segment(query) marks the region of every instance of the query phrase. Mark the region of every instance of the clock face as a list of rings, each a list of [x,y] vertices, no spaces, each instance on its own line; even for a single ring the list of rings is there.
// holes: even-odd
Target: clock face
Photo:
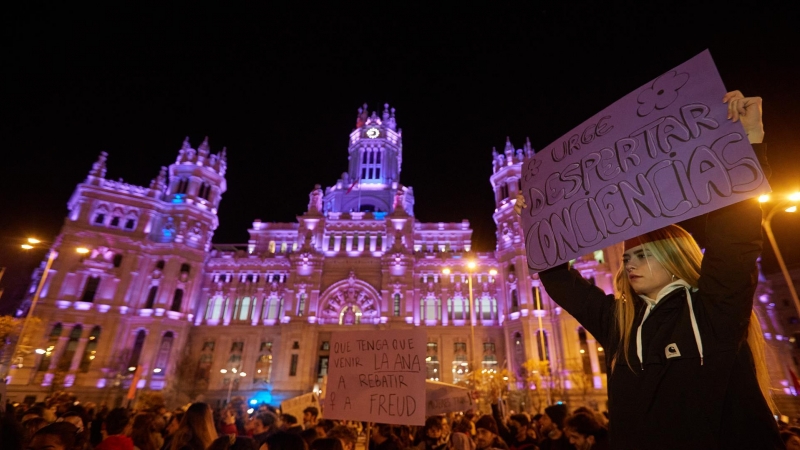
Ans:
[[[369,128],[371,129],[367,130],[366,135],[368,138],[376,138],[379,136],[380,132],[377,128]]]

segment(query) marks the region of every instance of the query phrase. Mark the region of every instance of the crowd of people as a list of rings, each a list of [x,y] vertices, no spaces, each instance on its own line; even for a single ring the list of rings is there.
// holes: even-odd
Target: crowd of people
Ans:
[[[62,397],[31,405],[8,405],[0,421],[0,448],[10,450],[352,450],[360,448],[367,450],[596,450],[608,449],[608,415],[582,407],[570,411],[564,403],[548,406],[541,414],[503,413],[496,403],[491,414],[480,414],[473,410],[428,417],[422,427],[324,419],[317,408],[309,405],[299,418],[266,404],[251,409],[242,397],[235,397],[225,408],[213,408],[205,403],[193,403],[172,411],[161,405],[138,410],[122,407],[110,408],[89,403],[83,404],[70,397]],[[800,450],[800,429],[783,424],[781,436],[788,450]]]

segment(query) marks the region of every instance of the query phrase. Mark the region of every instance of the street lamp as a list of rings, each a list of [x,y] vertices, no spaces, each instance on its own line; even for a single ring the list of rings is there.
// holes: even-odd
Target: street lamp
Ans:
[[[232,387],[234,383],[234,378],[232,378],[229,383],[227,394],[226,405],[230,402]],[[234,375],[238,373],[239,377],[246,377],[246,372],[241,372],[235,367],[230,369],[230,370]],[[229,370],[224,368],[219,370],[221,374],[227,374]]]
[[[800,316],[800,300],[793,283],[774,236],[771,225],[771,221],[774,216],[779,210],[783,209],[783,211],[792,213],[797,211],[797,207],[796,203],[800,202],[800,192],[795,192],[772,207],[767,214],[762,220],[762,225],[766,232],[768,238],[772,247],[793,301],[796,311]],[[762,203],[769,201],[769,196],[761,195],[758,200]]]
[[[41,292],[46,281],[53,263],[59,254],[54,250],[50,249],[45,267],[41,278],[39,282],[30,306],[23,322],[23,325],[13,351],[12,354],[16,358],[19,349],[34,313],[35,308],[40,298]],[[37,244],[43,243],[40,239],[32,238],[27,238],[26,243],[21,245],[22,249],[29,250],[34,249]],[[89,248],[79,247],[75,251],[80,254],[85,254],[89,252]],[[36,349],[36,354],[44,354],[43,349]]]
[[[472,367],[473,372],[478,366],[476,359],[477,354],[474,333],[474,329],[477,319],[475,311],[475,307],[473,293],[472,275],[479,265],[473,260],[467,262],[466,266],[468,270],[468,286],[469,294],[470,316],[471,359]],[[444,268],[441,272],[445,275],[450,275],[452,271],[448,268]],[[489,270],[489,274],[493,277],[497,275],[497,270],[493,268]]]

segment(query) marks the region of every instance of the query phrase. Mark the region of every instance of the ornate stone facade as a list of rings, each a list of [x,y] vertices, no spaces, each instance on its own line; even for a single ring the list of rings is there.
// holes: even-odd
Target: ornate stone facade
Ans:
[[[552,376],[536,384],[540,394],[544,389],[553,401],[562,399],[605,409],[605,369],[603,348],[549,298],[527,267],[521,224],[513,210],[523,158],[534,154],[529,142],[517,150],[508,140],[502,152],[493,152],[491,183],[496,202],[497,245],[494,253],[473,252],[470,223],[422,223],[414,218],[414,189],[400,183],[403,145],[394,110],[386,104],[381,116],[364,106],[349,139],[349,169],[325,191],[317,184],[309,195],[308,210],[293,223],[253,222],[247,245],[211,245],[221,196],[225,191],[226,150],[211,155],[207,138],[195,151],[187,137],[174,164],[162,169],[147,189],[105,179],[107,154],[103,153],[69,200],[67,220],[52,249],[60,253],[48,275],[35,315],[43,320],[44,329],[31,344],[45,354],[31,353],[11,371],[10,398],[43,397],[45,390],[66,387],[86,399],[121,402],[131,383],[143,389],[162,390],[185,401],[200,395],[214,404],[232,394],[272,403],[322,386],[327,372],[330,334],[345,327],[386,331],[424,325],[428,332],[428,377],[446,382],[463,381],[470,370],[508,370],[520,377],[527,360],[548,361]],[[620,265],[619,249],[606,249],[577,260],[574,267],[607,292],[612,292],[612,275]],[[92,249],[84,257],[72,251],[77,245]],[[522,380],[511,387],[524,388]]]

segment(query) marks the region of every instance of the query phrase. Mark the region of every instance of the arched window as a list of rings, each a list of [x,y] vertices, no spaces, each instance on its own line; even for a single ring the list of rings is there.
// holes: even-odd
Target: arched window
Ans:
[[[514,289],[512,290],[511,291],[511,303],[510,312],[518,312],[519,310],[519,301],[517,291],[518,290]]]
[[[537,330],[535,335],[539,357],[541,361],[550,362],[548,339],[547,333],[543,330]]]
[[[486,370],[498,370],[498,365],[496,354],[496,345],[492,342],[483,342],[483,349],[482,368]]]
[[[275,241],[270,241],[268,245],[268,252],[274,254],[276,251],[276,245]]]
[[[401,315],[401,304],[400,306],[401,297],[399,293],[395,293],[393,299],[393,314],[396,318],[397,317]]]
[[[283,314],[283,297],[279,298],[274,296],[270,297],[266,300],[267,304],[266,309],[266,319],[271,320],[278,320]]]
[[[437,342],[428,342],[426,352],[426,377],[430,380],[439,381],[440,374],[439,371],[438,346]]]
[[[146,332],[143,330],[139,330],[136,336],[131,352],[128,364],[128,368],[134,368],[134,369],[138,366],[141,354],[146,336]]]
[[[84,290],[81,301],[86,302],[93,302],[97,292],[100,282],[100,276],[93,276],[88,278]]]
[[[168,365],[171,348],[173,344],[174,336],[172,332],[166,332],[162,338],[156,361],[154,373],[158,376],[164,376]]]
[[[348,305],[343,308],[340,313],[339,318],[339,325],[350,325],[359,324],[362,314],[361,309],[356,305]]]
[[[534,305],[534,309],[537,310],[541,310],[543,309],[542,302],[540,287],[536,286],[532,286],[532,294]]]
[[[479,313],[481,320],[492,320],[497,317],[496,310],[496,300],[491,297],[483,297],[478,300],[479,303],[477,312]]]
[[[185,178],[181,178],[178,184],[177,191],[178,194],[186,194],[187,190],[188,190],[189,180]]]
[[[254,380],[257,383],[269,383],[271,379],[272,365],[273,358],[272,353],[272,342],[266,341],[261,343],[259,353],[256,362]]]
[[[440,300],[435,297],[430,296],[422,299],[420,307],[421,316],[422,320],[440,320]]]
[[[587,331],[582,327],[578,328],[579,345],[580,347],[579,352],[581,356],[583,373],[587,375],[592,375],[591,358],[589,350],[589,346],[587,340]]]
[[[158,287],[157,285],[154,285],[150,287],[147,298],[145,306],[145,309],[153,309],[157,295]]]
[[[81,325],[75,325],[71,332],[64,352],[61,356],[57,364],[58,370],[67,371],[70,369],[83,329]]]
[[[119,253],[118,253],[114,255],[113,260],[113,266],[116,268],[120,267],[123,259],[123,255]]]
[[[55,353],[55,348],[63,331],[63,327],[61,323],[57,323],[53,328],[49,336],[45,353],[40,360],[38,370],[41,371],[47,371],[49,368],[54,351]]]
[[[517,366],[521,369],[521,373],[524,373],[524,368],[523,370],[522,365],[526,363],[525,350],[525,345],[524,341],[520,332],[516,332],[513,337],[514,354],[514,358],[517,364]]]
[[[171,307],[171,311],[177,312],[181,312],[183,293],[184,295],[184,290],[179,288],[175,290],[173,298]]]
[[[183,263],[180,268],[180,272],[187,275],[190,273],[191,265],[188,263]]]
[[[469,304],[468,299],[459,296],[452,298],[448,299],[448,313],[451,320],[465,320],[469,319]]]
[[[88,373],[91,363],[96,357],[96,350],[101,329],[99,326],[95,326],[92,330],[88,339],[80,364],[79,369],[81,373]]]
[[[224,304],[224,299],[220,296],[215,296],[209,300],[207,308],[206,316],[206,320],[218,321],[221,318]]]
[[[303,316],[304,314],[307,295],[305,293],[301,293],[299,296],[298,306],[297,311],[297,315],[299,316]]]
[[[245,297],[236,299],[235,312],[234,316],[235,320],[239,320],[244,321],[249,320],[250,316],[251,298],[249,297]]]
[[[163,270],[165,266],[165,261],[163,260],[158,260],[156,264],[156,269],[164,271]]]
[[[453,384],[465,380],[469,372],[467,348],[466,343],[462,342],[454,342],[454,355],[452,365]]]

